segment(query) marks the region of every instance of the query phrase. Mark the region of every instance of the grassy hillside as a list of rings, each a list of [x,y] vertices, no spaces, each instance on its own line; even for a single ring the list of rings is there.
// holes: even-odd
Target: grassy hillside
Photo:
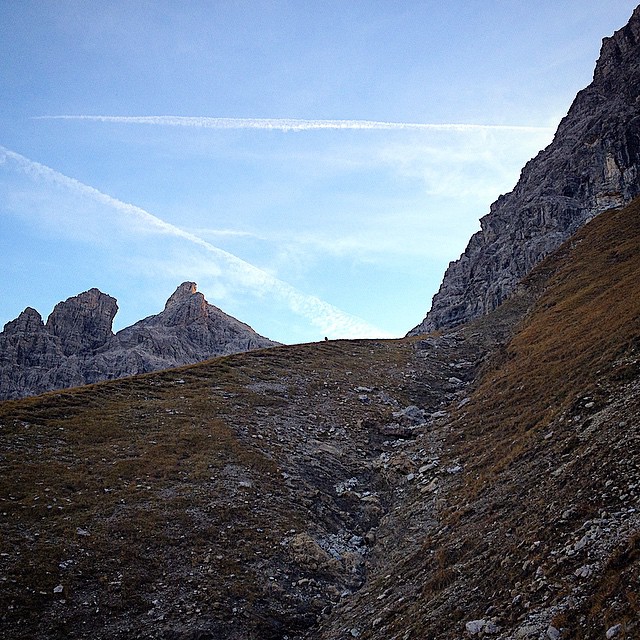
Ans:
[[[7,638],[342,638],[457,638],[472,635],[500,638],[600,638],[619,623],[617,638],[637,635],[640,548],[640,439],[638,430],[640,379],[640,204],[599,216],[532,273],[515,296],[490,316],[448,334],[393,341],[339,341],[277,348],[216,359],[203,364],[0,404],[0,628]]]
[[[207,637],[281,637],[305,629],[343,593],[357,588],[363,580],[368,544],[364,539],[388,507],[387,487],[396,473],[382,469],[379,456],[393,445],[379,429],[394,420],[392,414],[414,401],[416,371],[412,341],[341,341],[272,349],[216,359],[204,364],[0,404],[0,524],[5,545],[0,561],[4,580],[2,598],[3,623],[11,637],[74,637],[90,628],[94,637],[165,637],[169,633]],[[441,403],[450,364],[437,362],[425,375],[434,379],[433,390],[420,390],[420,404]]]

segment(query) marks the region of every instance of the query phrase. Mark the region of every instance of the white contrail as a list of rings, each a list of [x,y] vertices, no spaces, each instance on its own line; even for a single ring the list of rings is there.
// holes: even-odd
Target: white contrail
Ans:
[[[218,129],[254,129],[288,131],[329,130],[422,130],[462,132],[499,130],[537,133],[551,131],[551,127],[543,127],[516,125],[441,123],[411,123],[364,120],[339,120],[268,118],[229,118],[173,116],[122,116],[100,115],[47,115],[34,118],[37,119],[78,120],[128,124],[140,124]]]
[[[333,337],[353,338],[358,337],[390,337],[387,333],[376,328],[359,318],[347,313],[332,305],[316,297],[302,293],[290,285],[232,254],[217,247],[197,236],[161,219],[138,206],[121,201],[75,179],[65,175],[47,166],[31,160],[0,145],[0,166],[10,160],[24,173],[30,177],[57,184],[121,212],[144,223],[147,228],[188,241],[206,250],[225,262],[226,273],[237,278],[245,285],[261,293],[269,291],[280,299],[285,301],[293,312],[306,318],[324,334]]]

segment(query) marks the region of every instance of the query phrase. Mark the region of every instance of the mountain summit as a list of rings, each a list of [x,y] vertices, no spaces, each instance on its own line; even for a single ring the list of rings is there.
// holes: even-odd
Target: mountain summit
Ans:
[[[178,286],[178,287],[174,293],[170,296],[165,305],[165,310],[169,307],[177,303],[179,303],[189,299],[189,297],[197,293],[197,287],[196,283],[192,282],[185,282]]]
[[[57,304],[45,325],[38,311],[28,308],[15,320],[6,324],[0,336],[0,399],[21,397],[61,388],[69,387],[197,362],[217,356],[273,346],[278,344],[259,335],[250,327],[208,303],[194,282],[185,282],[180,285],[167,301],[164,310],[114,334],[112,330],[112,323],[118,309],[116,299],[94,288]]]
[[[440,288],[425,319],[408,334],[415,335],[458,325],[491,311],[503,302],[531,269],[588,221],[605,210],[623,206],[640,194],[640,117],[640,7],[634,11],[628,25],[604,39],[591,84],[577,95],[566,116],[560,123],[552,143],[526,164],[513,191],[500,197],[490,206],[490,213],[481,219],[481,230],[472,236],[463,255],[449,265]]]

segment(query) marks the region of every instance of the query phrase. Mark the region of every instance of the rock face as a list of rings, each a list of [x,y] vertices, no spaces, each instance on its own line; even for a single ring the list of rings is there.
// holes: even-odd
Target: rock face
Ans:
[[[116,299],[104,294],[95,288],[58,303],[49,317],[45,326],[46,331],[59,339],[59,344],[63,354],[69,356],[88,352],[90,353],[101,347],[113,336],[112,329],[112,321],[118,309]]]
[[[112,321],[118,309],[116,300],[94,288],[57,304],[45,324],[36,309],[28,308],[15,320],[7,324],[0,336],[0,399],[23,397],[55,389],[69,387],[202,361],[212,357],[273,346],[278,344],[259,335],[248,326],[209,304],[192,281],[181,284],[167,302],[162,312],[144,319],[116,334],[112,333]]]
[[[197,292],[196,283],[186,282],[178,287],[168,300],[162,313],[148,317],[121,331],[116,335],[113,347],[104,356],[105,360],[113,362],[128,375],[144,371],[149,371],[196,362],[216,356],[241,352],[273,346],[278,344],[259,335],[249,326],[230,316],[207,302],[202,293]]]
[[[455,326],[487,313],[499,305],[531,269],[588,221],[605,210],[624,206],[640,193],[638,170],[640,163],[640,6],[634,12],[628,24],[609,38],[604,39],[592,83],[578,94],[564,119],[560,123],[553,142],[526,165],[515,188],[492,204],[488,215],[481,219],[481,231],[473,235],[463,255],[449,265],[440,288],[424,321],[408,334],[414,335]]]

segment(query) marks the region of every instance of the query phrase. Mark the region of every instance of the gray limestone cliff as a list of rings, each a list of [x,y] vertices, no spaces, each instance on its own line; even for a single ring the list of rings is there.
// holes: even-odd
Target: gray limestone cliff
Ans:
[[[59,344],[63,354],[67,356],[76,355],[80,353],[91,353],[105,344],[113,336],[112,329],[112,323],[118,309],[116,300],[94,288],[57,304],[46,322],[45,329],[53,336],[59,338]]]
[[[144,319],[114,334],[112,330],[113,319],[118,309],[116,300],[94,288],[57,304],[45,324],[37,310],[26,308],[17,319],[6,324],[0,335],[0,399],[18,398],[56,389],[65,388],[198,362],[217,356],[274,346],[278,344],[257,334],[253,329],[208,303],[192,281],[179,286],[168,300],[162,312]]]
[[[456,261],[450,263],[427,317],[408,334],[415,335],[453,327],[487,313],[502,303],[531,269],[594,216],[608,209],[622,207],[640,194],[639,166],[640,162],[640,6],[634,12],[628,24],[609,38],[604,39],[591,84],[579,93],[558,128],[552,143],[526,164],[513,191],[500,197],[491,205],[489,214],[481,219],[481,230],[473,235],[463,255]]]

